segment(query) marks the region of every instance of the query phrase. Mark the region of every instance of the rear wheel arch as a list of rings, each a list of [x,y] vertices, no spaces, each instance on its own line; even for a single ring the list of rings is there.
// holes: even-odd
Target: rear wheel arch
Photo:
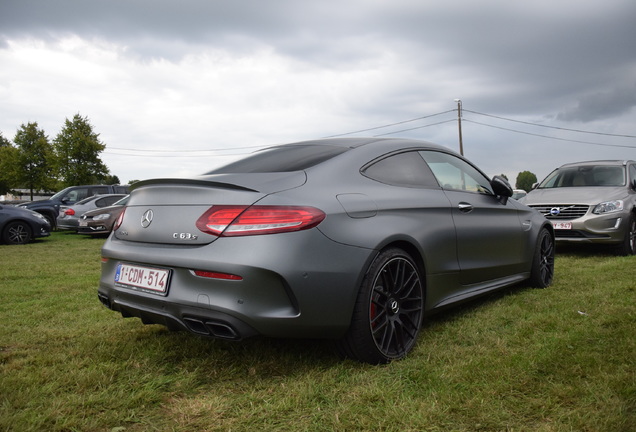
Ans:
[[[422,324],[425,303],[426,289],[425,273],[421,256],[417,248],[407,242],[395,242],[385,246],[371,261],[358,288],[350,326],[343,338],[335,343],[342,356],[373,364],[385,363],[402,358],[412,350],[416,343]]]
[[[367,267],[365,270],[365,276],[371,267],[371,266],[379,254],[386,250],[394,248],[400,249],[409,254],[410,256],[418,267],[420,274],[425,282],[426,268],[424,256],[421,250],[416,246],[412,243],[406,240],[397,240],[392,242],[391,242],[384,245],[380,248],[378,253]]]

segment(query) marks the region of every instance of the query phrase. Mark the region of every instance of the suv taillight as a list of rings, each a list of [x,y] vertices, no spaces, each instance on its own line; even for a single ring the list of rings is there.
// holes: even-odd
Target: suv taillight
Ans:
[[[234,236],[260,235],[305,230],[316,226],[326,217],[325,213],[315,207],[299,206],[243,206],[221,205],[211,207],[197,220],[196,225],[199,230],[208,234],[225,237]]]

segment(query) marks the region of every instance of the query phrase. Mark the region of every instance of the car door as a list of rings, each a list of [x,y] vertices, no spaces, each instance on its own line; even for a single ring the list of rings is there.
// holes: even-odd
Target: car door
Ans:
[[[489,179],[478,170],[464,160],[452,154],[436,151],[421,151],[422,156],[430,167],[451,203],[451,213],[456,229],[458,259],[461,273],[460,278],[462,285],[481,289],[497,284],[497,280],[517,274],[523,271],[525,260],[524,248],[526,243],[524,239],[524,232],[515,206],[511,200],[502,200],[493,193]]]

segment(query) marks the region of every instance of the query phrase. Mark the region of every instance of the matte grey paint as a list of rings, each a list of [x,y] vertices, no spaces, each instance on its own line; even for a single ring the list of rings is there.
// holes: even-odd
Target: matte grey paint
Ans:
[[[99,294],[105,304],[127,316],[138,316],[144,321],[197,332],[198,321],[227,325],[235,331],[229,338],[241,338],[255,333],[280,337],[341,337],[349,326],[355,301],[361,281],[379,251],[391,245],[406,249],[418,263],[425,276],[427,311],[518,282],[529,277],[538,234],[542,227],[552,228],[547,220],[537,212],[506,197],[444,190],[440,187],[398,187],[381,183],[364,176],[359,171],[365,164],[395,152],[429,149],[452,154],[448,149],[424,142],[395,139],[337,139],[314,142],[321,145],[349,146],[353,149],[304,171],[260,174],[218,174],[183,180],[167,179],[144,181],[134,187],[121,227],[105,243],[102,253],[108,259],[102,266]],[[245,237],[219,238],[198,231],[194,222],[213,204],[306,205],[321,209],[328,216],[316,227],[305,231]],[[157,266],[172,270],[169,293],[164,297],[115,286],[114,276],[118,262]],[[212,280],[195,276],[191,270],[204,270],[242,275],[243,281]],[[149,209],[154,210],[154,220],[148,228],[141,228],[141,216]],[[197,239],[182,240],[172,237],[175,232],[197,234]],[[465,204],[471,206],[469,212],[459,209]]]

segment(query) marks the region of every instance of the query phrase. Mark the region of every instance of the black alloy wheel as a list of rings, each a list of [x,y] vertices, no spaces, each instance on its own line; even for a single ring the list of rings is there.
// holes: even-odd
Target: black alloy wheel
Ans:
[[[545,288],[551,285],[554,275],[555,245],[552,234],[544,227],[539,234],[535,250],[531,272],[530,281],[531,286],[538,288]]]
[[[402,358],[414,348],[421,325],[424,303],[424,291],[423,282],[416,264],[408,254],[400,249],[388,249],[380,254],[365,277],[356,303],[352,324],[346,336],[340,343],[341,352],[360,361],[375,364],[385,363]]]
[[[32,239],[31,230],[27,223],[19,221],[8,223],[3,234],[3,239],[5,243],[15,245],[24,244],[28,243]]]

